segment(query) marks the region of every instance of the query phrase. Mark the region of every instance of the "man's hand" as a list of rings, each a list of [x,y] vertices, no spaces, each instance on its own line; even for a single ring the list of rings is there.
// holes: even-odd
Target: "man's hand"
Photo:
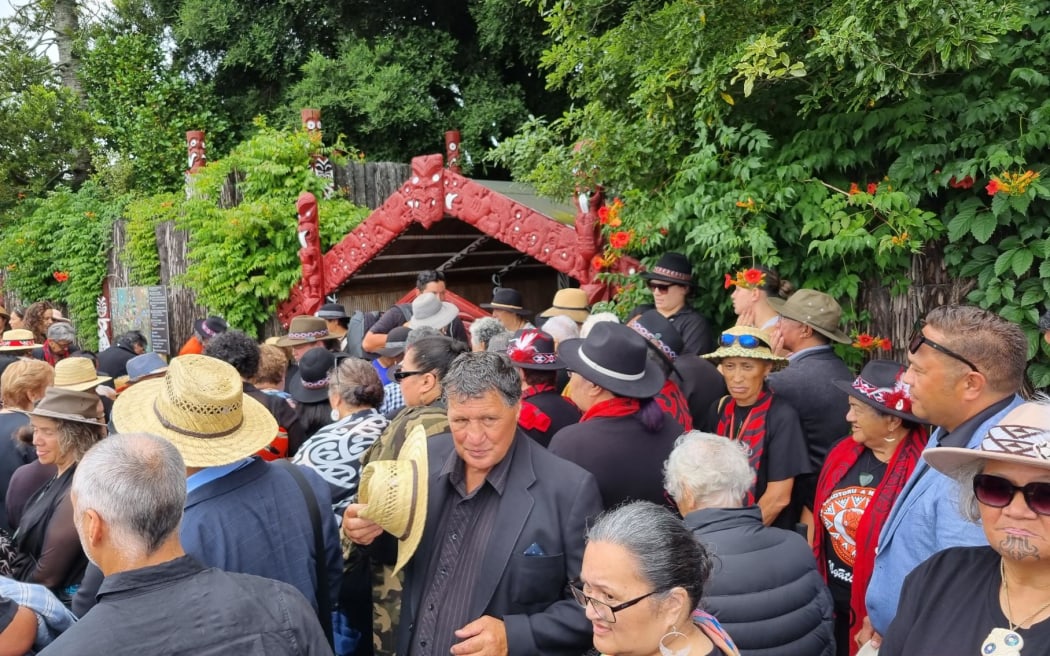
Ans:
[[[879,634],[875,632],[871,623],[869,617],[865,616],[863,620],[862,626],[855,637],[855,641],[859,647],[863,647],[866,643],[871,642],[873,648],[878,649],[881,645],[882,638]]]
[[[359,511],[367,504],[351,504],[346,509],[343,516],[341,526],[343,534],[352,542],[359,545],[366,546],[370,544],[383,533],[383,529],[376,523],[358,516]]]
[[[455,631],[455,636],[462,641],[452,646],[451,653],[457,656],[505,656],[508,652],[506,629],[503,621],[490,616],[483,616]]]
[[[771,349],[774,354],[781,357],[787,357],[791,355],[791,351],[784,347],[784,340],[779,323],[772,329],[771,336],[772,342]]]

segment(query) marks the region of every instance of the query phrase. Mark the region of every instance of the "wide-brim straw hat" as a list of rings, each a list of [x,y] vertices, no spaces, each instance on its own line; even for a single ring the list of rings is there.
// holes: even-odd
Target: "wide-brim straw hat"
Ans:
[[[909,388],[901,379],[906,367],[891,360],[872,360],[866,364],[857,378],[853,381],[841,380],[831,381],[835,386],[881,413],[888,414],[916,423],[928,423],[911,413],[912,403]]]
[[[527,316],[532,314],[531,310],[523,308],[523,298],[520,292],[511,288],[497,288],[493,293],[493,300],[489,303],[483,303],[480,307],[491,310],[495,309],[507,311],[522,316]]]
[[[565,288],[556,292],[551,307],[540,313],[539,317],[549,317],[561,315],[567,316],[577,323],[583,323],[591,315],[586,292],[577,288]]]
[[[661,365],[647,356],[649,347],[643,337],[628,327],[615,322],[600,322],[594,326],[586,338],[567,340],[559,345],[558,354],[567,367],[585,379],[618,396],[643,399],[652,397],[659,393],[666,381],[666,376]]]
[[[112,408],[112,421],[118,432],[146,432],[164,437],[179,450],[187,467],[199,468],[226,465],[250,456],[272,442],[278,430],[278,424],[267,408],[259,402],[243,393],[243,381],[235,369],[229,364],[208,356],[188,354],[173,358],[164,377],[145,380],[129,387],[118,396]]]
[[[364,467],[360,479],[358,501],[366,506],[360,510],[359,516],[374,522],[399,540],[397,557],[394,569],[395,574],[405,566],[418,548],[425,526],[428,502],[429,478],[426,429],[418,424],[409,432],[396,460],[381,460],[371,462]]]
[[[340,338],[330,335],[325,319],[307,315],[293,317],[289,325],[289,331],[287,335],[281,337],[274,342],[275,346],[283,347],[296,346],[325,341],[335,341]]]
[[[747,358],[771,362],[773,366],[773,371],[778,371],[789,365],[788,359],[774,354],[770,346],[771,338],[766,331],[756,328],[745,326],[734,326],[724,331],[718,340],[719,346],[714,352],[700,356],[717,365],[727,358]],[[746,335],[759,339],[759,345],[753,348],[747,348],[740,345],[737,338]],[[731,344],[727,346],[721,344],[728,338],[722,336],[729,336],[733,338]]]
[[[1005,415],[998,425],[993,426],[976,449],[949,447],[936,447],[925,450],[923,456],[930,466],[944,474],[957,479],[969,470],[969,466],[979,462],[992,461],[1026,465],[1050,471],[1050,407],[1044,402],[1035,401],[1019,405]]]
[[[460,314],[458,309],[453,303],[441,301],[437,294],[430,292],[418,295],[412,302],[412,309],[413,315],[408,324],[408,328],[416,328],[422,326],[429,326],[439,330],[450,324]]]
[[[32,350],[40,345],[36,343],[34,334],[31,330],[25,329],[11,329],[3,332],[2,337],[0,337],[0,352],[22,352]]]
[[[558,357],[555,347],[554,338],[547,333],[537,329],[525,329],[516,331],[507,348],[507,353],[512,365],[518,368],[536,370],[555,370],[564,369],[567,365]]]
[[[111,381],[112,377],[98,375],[91,360],[87,358],[74,356],[65,358],[57,362],[54,368],[54,379],[53,386],[80,391],[92,390],[99,385]]]
[[[34,409],[24,413],[28,415],[100,426],[104,426],[105,422],[99,407],[99,396],[93,393],[58,387],[48,387],[43,398],[36,405]]]
[[[811,289],[800,289],[794,293],[787,299],[776,297],[768,297],[768,302],[775,311],[782,316],[807,325],[828,338],[840,343],[848,344],[852,341],[841,329],[839,325],[841,318],[841,307],[830,295]]]

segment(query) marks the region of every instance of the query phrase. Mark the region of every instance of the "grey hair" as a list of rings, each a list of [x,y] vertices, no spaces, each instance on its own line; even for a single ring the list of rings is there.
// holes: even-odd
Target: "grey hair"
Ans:
[[[579,338],[586,338],[595,324],[603,322],[609,322],[620,323],[619,317],[611,312],[600,312],[591,315],[585,320],[579,330]]]
[[[63,323],[53,323],[47,330],[46,338],[57,341],[65,341],[74,342],[76,339],[76,332],[70,324],[62,322]]]
[[[504,330],[490,337],[486,345],[486,351],[506,354],[513,338],[514,333]]]
[[[93,509],[112,529],[122,547],[137,552],[140,556],[152,554],[179,529],[187,496],[185,464],[178,450],[168,441],[158,436],[142,433],[112,435],[91,448],[78,465],[72,483],[72,492],[79,510]]]
[[[580,337],[580,328],[572,318],[565,315],[555,315],[546,320],[542,326],[542,330],[552,336],[555,340],[559,342]]]
[[[492,352],[463,352],[452,363],[442,380],[442,392],[444,400],[461,400],[481,398],[491,391],[496,391],[508,407],[513,406],[520,400],[522,392],[520,375],[507,356]]]
[[[474,343],[488,344],[491,338],[505,330],[503,324],[497,319],[493,317],[483,317],[473,321],[469,329],[471,338]]]
[[[980,507],[973,490],[973,481],[976,475],[983,472],[985,461],[977,460],[959,468],[950,476],[959,484],[958,495],[958,508],[963,517],[974,523],[980,523]]]
[[[694,430],[686,433],[679,437],[665,464],[664,471],[665,487],[676,502],[680,502],[684,492],[688,490],[698,508],[741,508],[745,496],[756,478],[742,444],[721,436]]]
[[[411,345],[424,338],[430,336],[439,336],[442,334],[438,330],[430,326],[418,326],[418,327],[410,329],[408,336],[406,338],[406,348]]]
[[[711,570],[711,560],[708,552],[679,519],[667,509],[648,501],[636,501],[605,512],[597,518],[587,535],[587,543],[602,542],[621,546],[633,557],[639,575],[648,582],[656,593],[666,593],[677,587],[685,588],[692,608],[698,607],[703,595],[703,588]]]

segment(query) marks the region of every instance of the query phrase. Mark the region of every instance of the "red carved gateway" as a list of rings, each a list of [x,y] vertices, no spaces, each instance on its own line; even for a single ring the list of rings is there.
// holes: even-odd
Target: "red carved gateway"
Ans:
[[[443,157],[435,154],[412,159],[410,178],[365,220],[323,256],[323,296],[338,291],[358,272],[414,225],[428,229],[447,218],[456,219],[525,256],[577,280],[593,302],[608,299],[612,294],[607,285],[598,281],[589,257],[600,250],[597,210],[601,203],[600,190],[576,205],[575,227],[565,224],[444,166]],[[308,275],[291,289],[290,298],[278,307],[279,318],[284,325],[295,315],[312,313],[317,294],[313,288],[314,276]],[[640,264],[632,258],[622,258],[607,270],[613,273],[631,274],[641,270]],[[414,272],[417,268],[408,259],[404,265]]]

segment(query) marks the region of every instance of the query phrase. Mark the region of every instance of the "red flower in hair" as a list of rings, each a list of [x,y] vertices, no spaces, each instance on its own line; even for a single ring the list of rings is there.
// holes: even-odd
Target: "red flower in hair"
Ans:
[[[727,273],[726,275],[725,273],[724,287],[725,289],[729,289],[734,283],[734,281],[732,277]]]
[[[749,285],[756,286],[761,285],[764,280],[764,276],[763,272],[757,269],[751,268],[744,273],[744,279]]]

